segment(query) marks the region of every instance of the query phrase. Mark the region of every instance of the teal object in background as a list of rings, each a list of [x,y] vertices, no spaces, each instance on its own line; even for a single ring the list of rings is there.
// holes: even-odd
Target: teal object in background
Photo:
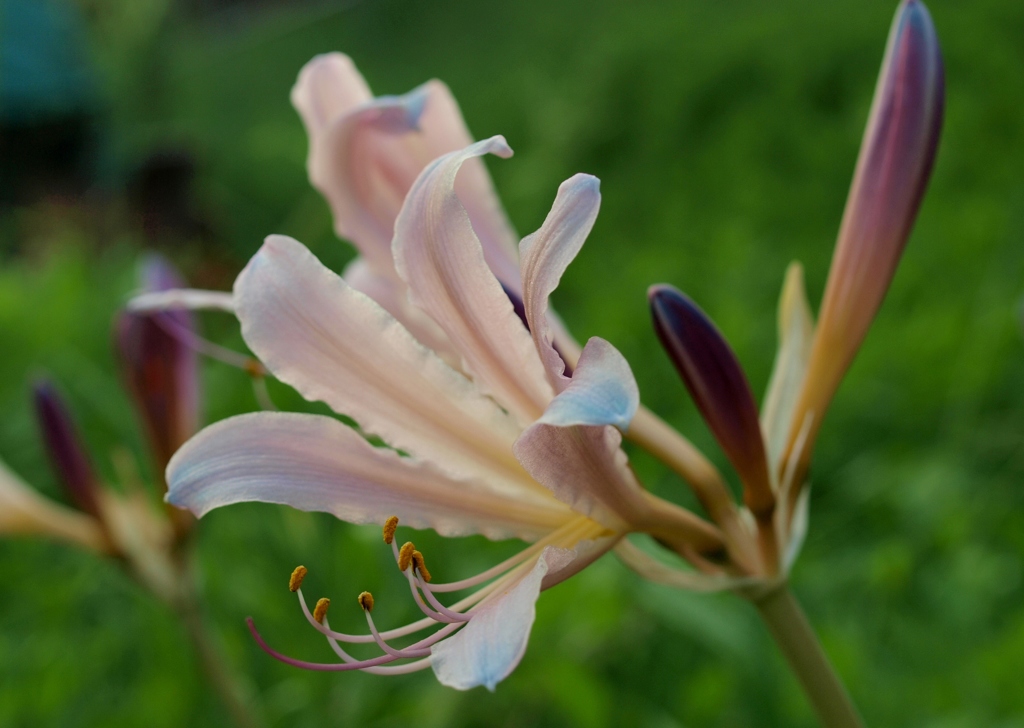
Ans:
[[[97,84],[88,59],[85,21],[76,3],[66,0],[1,0],[0,5],[0,123],[21,122],[93,109],[97,102]]]

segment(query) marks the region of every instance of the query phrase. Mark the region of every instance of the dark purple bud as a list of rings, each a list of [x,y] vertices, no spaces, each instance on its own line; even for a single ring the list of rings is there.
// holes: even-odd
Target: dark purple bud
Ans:
[[[72,501],[81,511],[101,519],[98,497],[99,483],[94,472],[85,447],[62,399],[50,380],[42,379],[35,383],[33,390],[34,405],[45,448],[58,477]]]
[[[663,346],[668,353],[706,422],[740,477],[744,486],[744,501],[757,517],[769,516],[775,503],[768,472],[766,453],[755,403],[749,384],[731,348],[706,314],[689,298],[671,286],[658,285],[650,287],[648,294],[655,328]]]
[[[145,429],[155,461],[161,473],[172,455],[199,428],[199,386],[197,354],[187,343],[194,330],[193,316],[186,309],[151,313],[122,312],[116,319],[114,328],[115,346],[121,364],[126,387],[132,396]],[[157,291],[184,287],[184,282],[168,262],[153,254],[143,262],[140,276],[146,291]]]

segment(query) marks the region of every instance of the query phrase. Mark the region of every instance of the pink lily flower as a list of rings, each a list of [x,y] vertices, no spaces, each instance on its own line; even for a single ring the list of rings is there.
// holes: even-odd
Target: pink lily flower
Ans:
[[[323,611],[310,611],[296,585],[307,620],[327,636],[341,663],[307,663],[267,650],[292,665],[322,670],[364,669],[388,675],[432,667],[440,682],[463,690],[481,684],[491,689],[515,667],[524,652],[539,592],[574,574],[633,531],[647,532],[684,554],[717,554],[724,545],[719,530],[686,510],[650,495],[635,479],[619,446],[638,406],[638,391],[627,362],[606,340],[591,338],[570,377],[554,342],[547,300],[593,226],[600,200],[597,179],[580,174],[564,182],[543,226],[521,242],[522,320],[504,283],[493,270],[455,182],[463,165],[485,153],[512,154],[502,137],[495,137],[434,159],[415,180],[396,218],[393,244],[394,270],[416,308],[438,326],[461,364],[458,370],[418,339],[380,304],[322,266],[302,244],[281,236],[271,236],[234,283],[233,303],[246,343],[272,373],[311,400],[323,401],[403,453],[371,446],[360,433],[330,417],[272,412],[245,414],[210,426],[178,450],[168,467],[169,501],[201,516],[213,508],[241,501],[263,501],[328,512],[352,523],[390,523],[385,535],[426,619],[398,629],[378,633],[363,599],[370,635],[347,635],[330,630]],[[395,516],[404,524],[453,536],[477,533],[493,538],[517,537],[533,543],[520,554],[478,576],[447,584],[432,585],[422,557],[394,541]],[[383,654],[365,661],[348,656],[340,642],[376,643]],[[437,625],[435,634],[401,649],[388,641]],[[481,587],[452,606],[441,604],[438,594]]]

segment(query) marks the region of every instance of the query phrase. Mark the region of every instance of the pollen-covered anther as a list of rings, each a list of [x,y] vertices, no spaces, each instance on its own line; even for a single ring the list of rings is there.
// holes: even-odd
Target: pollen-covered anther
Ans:
[[[398,516],[391,516],[386,521],[383,527],[383,539],[386,544],[391,545],[393,542],[395,534],[399,521]]]
[[[424,557],[420,551],[413,551],[412,558],[413,565],[424,581],[428,583],[431,582],[432,577],[426,567]]]
[[[249,358],[245,361],[244,368],[245,372],[253,379],[258,379],[263,378],[267,375],[267,371],[263,364],[258,360],[254,358]]]
[[[400,548],[398,559],[398,566],[401,571],[406,571],[412,562],[415,549],[413,542],[407,542]]]
[[[374,606],[374,599],[372,594],[367,591],[362,591],[357,598],[358,602],[363,609],[368,612],[372,611]]]
[[[325,616],[326,616],[330,603],[330,598],[320,598],[316,604],[313,613],[313,617],[317,622],[322,624]]]
[[[300,588],[303,581],[308,572],[307,567],[300,565],[293,570],[289,580],[289,590],[292,592],[296,592]]]

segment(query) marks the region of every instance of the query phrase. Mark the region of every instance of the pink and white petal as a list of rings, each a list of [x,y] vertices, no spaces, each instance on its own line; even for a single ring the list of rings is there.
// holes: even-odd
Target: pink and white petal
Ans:
[[[344,115],[318,136],[312,138],[309,171],[311,182],[324,196],[332,210],[336,235],[352,242],[379,275],[394,276],[391,248],[395,219],[409,189],[422,169],[433,158],[425,152],[421,134],[416,133],[428,101],[428,88],[424,86],[402,96],[377,98]]]
[[[548,487],[554,495],[578,513],[588,516],[610,530],[618,532],[646,531],[675,546],[687,545],[702,553],[716,552],[723,547],[722,533],[716,527],[684,509],[654,496],[642,488],[629,467],[627,457],[621,449],[622,434],[615,427],[560,427],[537,423],[526,430],[516,443],[515,452],[525,469],[540,483]]]
[[[523,303],[526,317],[536,348],[544,364],[551,385],[557,393],[568,385],[569,379],[564,376],[564,361],[553,345],[553,333],[549,321],[549,297],[556,288],[567,267],[580,251],[595,222],[600,204],[599,179],[585,174],[578,174],[561,184],[551,210],[539,230],[523,239],[520,244],[521,266],[523,281]]]
[[[316,56],[304,65],[291,92],[291,102],[300,115],[309,136],[313,138],[339,118],[356,107],[370,101],[372,94],[365,80],[348,56],[340,53],[330,53]]]
[[[358,257],[347,265],[342,274],[343,279],[354,289],[367,295],[398,320],[420,343],[436,352],[444,361],[454,368],[458,368],[461,363],[459,356],[444,332],[430,317],[409,302],[405,283],[394,277],[377,274],[363,258]]]
[[[779,344],[761,415],[761,426],[764,434],[769,462],[777,476],[781,477],[782,459],[792,428],[792,420],[807,371],[814,331],[814,324],[804,287],[802,265],[793,262],[788,268],[779,304],[778,315]]]
[[[216,310],[234,313],[234,299],[232,294],[228,292],[197,289],[171,289],[167,290],[147,292],[132,297],[125,306],[129,312],[142,313],[177,309],[200,310]]]
[[[549,569],[542,582],[541,589],[546,590],[568,579],[581,571],[613,548],[623,539],[624,534],[611,532],[594,522],[588,532],[571,550],[573,555],[571,559]]]
[[[466,369],[482,389],[515,415],[523,425],[536,420],[554,395],[530,335],[514,310],[511,300],[487,264],[480,241],[453,186],[463,162],[490,152],[507,158],[512,153],[502,137],[497,136],[435,160],[422,173],[410,191],[396,222],[393,250],[397,272],[409,287],[411,300],[441,326],[461,354]]]
[[[207,427],[178,450],[167,467],[168,502],[201,516],[213,509],[235,503],[253,501],[282,504],[306,511],[324,511],[351,523],[381,523],[396,514],[403,524],[416,528],[432,528],[446,536],[481,534],[494,539],[514,537],[532,540],[569,521],[574,515],[552,499],[535,496],[510,496],[484,479],[455,479],[428,463],[401,456],[392,450],[376,448],[345,424],[326,416],[273,412],[261,412],[236,416]]]
[[[574,552],[564,549],[546,547],[530,572],[511,586],[483,603],[467,626],[453,636],[431,647],[431,666],[438,680],[444,685],[460,690],[466,690],[482,685],[491,691],[515,669],[525,652],[536,613],[535,604],[541,590],[542,582],[547,574],[564,568],[574,557]]]
[[[484,256],[491,270],[503,285],[517,294],[521,292],[520,270],[518,260],[518,238],[501,204],[484,161],[479,158],[466,159],[455,181],[455,191],[467,212],[484,251]],[[443,82],[432,80],[425,85],[430,94],[421,121],[421,142],[425,151],[423,167],[440,156],[463,149],[473,143],[473,138],[466,126],[459,106],[451,91]]]
[[[623,432],[627,430],[639,406],[639,390],[628,362],[612,344],[598,337],[593,337],[588,342],[579,359],[577,367],[571,379],[566,379],[566,386],[550,404],[538,422],[561,427],[613,425]]]
[[[274,376],[296,388],[306,399],[323,401],[336,411],[353,417],[365,430],[420,459],[432,461],[455,475],[491,478],[514,491],[543,490],[524,473],[510,451],[520,428],[504,411],[416,339],[383,308],[322,265],[302,244],[282,236],[270,236],[236,280],[234,289],[243,338]]]
[[[644,530],[691,544],[700,551],[721,548],[721,535],[717,529],[688,511],[653,496],[642,488],[629,467],[627,456],[621,449],[622,435],[610,422],[627,425],[638,405],[639,397],[628,364],[608,342],[593,337],[584,350],[569,387],[554,399],[540,420],[525,430],[513,447],[516,456],[530,475],[575,511],[591,518],[614,531]]]

